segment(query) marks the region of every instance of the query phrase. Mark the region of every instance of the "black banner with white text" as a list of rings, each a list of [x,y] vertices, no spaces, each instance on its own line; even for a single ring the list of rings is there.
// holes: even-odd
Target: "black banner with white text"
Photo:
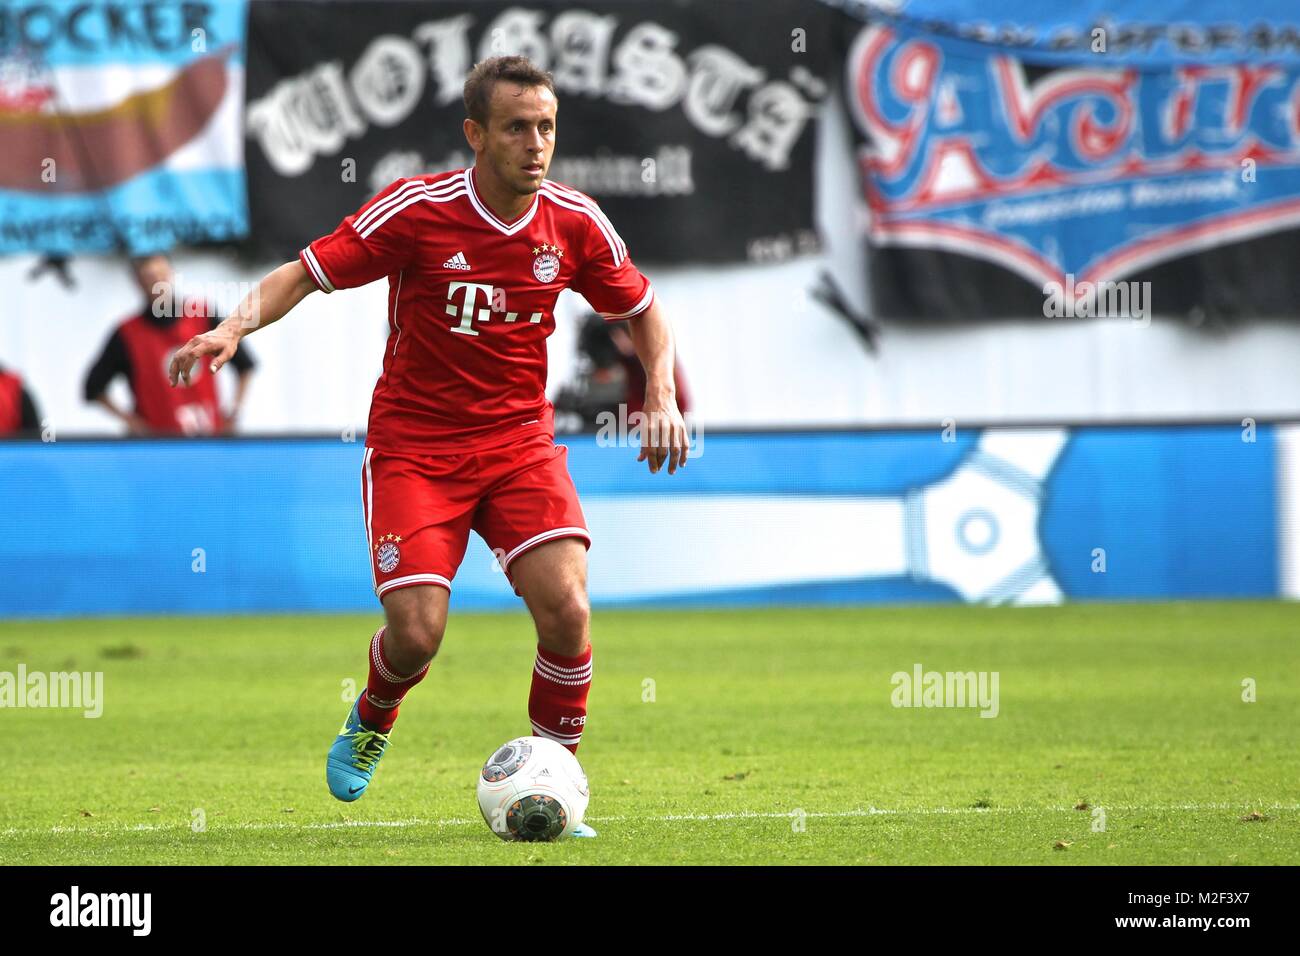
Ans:
[[[816,4],[789,0],[756,4],[734,0],[683,0],[670,4],[648,0],[598,0],[576,9],[559,3],[347,1],[312,6],[291,0],[264,0],[249,7],[246,156],[254,246],[264,253],[285,256],[332,228],[395,178],[452,169],[474,163],[462,131],[464,77],[475,62],[493,55],[522,53],[554,75],[559,101],[556,151],[549,177],[596,197],[639,262],[657,263],[763,260],[814,251],[819,244],[813,225],[813,143],[817,108],[826,92],[826,15]]]

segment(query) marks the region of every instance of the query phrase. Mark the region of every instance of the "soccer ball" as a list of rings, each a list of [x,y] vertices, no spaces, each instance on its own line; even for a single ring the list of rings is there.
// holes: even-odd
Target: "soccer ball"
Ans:
[[[503,840],[552,841],[567,838],[582,821],[589,799],[588,780],[575,756],[558,743],[546,738],[531,736],[513,739],[499,747],[488,759],[482,769],[477,785],[477,797],[480,810],[489,827]]]

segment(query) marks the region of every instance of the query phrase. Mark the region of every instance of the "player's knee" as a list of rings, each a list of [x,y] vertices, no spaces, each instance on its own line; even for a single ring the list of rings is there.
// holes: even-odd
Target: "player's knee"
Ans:
[[[544,645],[556,653],[568,656],[577,656],[585,650],[590,616],[589,600],[584,588],[572,587],[557,594],[539,609],[537,624]]]
[[[393,643],[391,652],[393,666],[413,673],[434,658],[440,646],[444,632],[445,622],[434,614],[412,614],[395,621],[390,621],[388,627]]]
[[[383,599],[388,632],[385,642],[385,651],[394,670],[404,674],[417,672],[436,655],[442,639],[446,620],[446,592],[434,587],[417,587],[393,591]]]

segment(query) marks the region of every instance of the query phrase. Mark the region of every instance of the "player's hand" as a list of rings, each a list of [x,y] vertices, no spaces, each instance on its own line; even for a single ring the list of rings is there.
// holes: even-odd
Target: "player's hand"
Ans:
[[[239,335],[232,330],[228,330],[224,322],[211,331],[197,335],[175,353],[169,367],[170,384],[174,387],[183,382],[187,386],[191,384],[190,377],[191,370],[196,362],[210,356],[209,371],[214,374],[235,355],[239,342]]]
[[[643,410],[645,418],[642,428],[642,446],[637,462],[648,460],[650,473],[657,473],[666,460],[670,476],[679,468],[684,468],[690,447],[685,422],[676,404],[675,395],[666,401],[654,400],[648,395]]]
[[[147,436],[151,434],[151,429],[147,421],[140,414],[130,413],[126,417],[126,421],[129,435],[134,436]]]

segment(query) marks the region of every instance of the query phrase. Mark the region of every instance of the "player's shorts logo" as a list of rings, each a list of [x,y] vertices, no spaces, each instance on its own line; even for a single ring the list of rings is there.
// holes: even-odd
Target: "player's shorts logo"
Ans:
[[[400,536],[389,534],[381,537],[376,549],[377,567],[381,573],[387,574],[395,570],[400,562],[400,549],[397,542],[401,540]]]
[[[563,255],[563,251],[557,246],[545,244],[538,247],[534,247],[532,251],[534,256],[533,271],[537,280],[544,283],[550,283],[558,276],[560,269],[560,259]]]
[[[398,565],[400,561],[400,550],[397,545],[389,542],[380,546],[378,550],[378,567],[381,572],[386,574],[392,572]]]

